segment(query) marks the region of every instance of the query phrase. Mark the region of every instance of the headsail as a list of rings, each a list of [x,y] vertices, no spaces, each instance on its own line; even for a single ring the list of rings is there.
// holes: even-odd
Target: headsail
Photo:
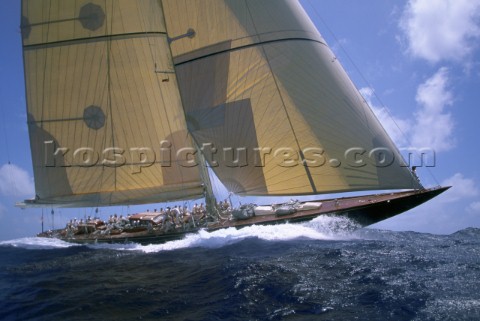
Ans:
[[[188,150],[177,155],[177,151],[193,146],[188,133],[171,56],[161,2],[154,0],[101,0],[84,1],[62,0],[22,0],[22,30],[29,127],[37,198],[33,203],[72,206],[97,206],[117,204],[133,204],[202,197],[203,189],[198,170],[187,162],[193,157]]]
[[[325,42],[297,0],[207,0],[201,1],[163,0],[168,33],[172,36],[184,35],[190,30],[189,37],[179,37],[171,46],[189,130],[199,145],[206,144],[206,157],[222,182],[233,192],[248,195],[272,195],[315,194],[333,192],[420,187],[404,163],[402,157]],[[217,151],[207,150],[213,146]]]

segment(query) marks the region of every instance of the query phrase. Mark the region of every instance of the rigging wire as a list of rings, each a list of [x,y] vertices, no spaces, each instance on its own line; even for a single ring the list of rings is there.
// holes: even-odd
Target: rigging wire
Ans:
[[[398,130],[407,143],[411,146],[412,144],[410,139],[406,133],[402,129],[398,124],[390,111],[386,106],[383,101],[379,96],[371,83],[367,79],[364,75],[361,70],[351,57],[336,35],[319,13],[317,9],[313,4],[311,0],[308,0],[308,2],[318,20],[325,26],[325,28],[332,37],[349,62],[354,68],[359,75],[362,80],[372,91],[372,93],[375,98],[391,120],[395,125]],[[427,165],[426,170],[437,185],[440,185],[438,181],[431,171]],[[423,167],[423,156],[420,152],[420,158]],[[409,161],[405,164],[409,164],[410,160]]]
[[[51,218],[52,230],[56,229],[55,228],[54,219],[54,211],[52,207],[51,209]]]
[[[6,122],[6,114],[4,109],[5,104],[3,103],[3,99],[0,99],[0,107],[1,117],[3,121],[2,127],[3,137],[4,135],[5,152],[7,160],[8,165],[9,164],[11,163],[10,154],[10,150],[8,140],[8,136]],[[2,88],[0,88],[0,98],[2,95]]]
[[[6,167],[0,164],[0,167],[5,169],[8,181],[14,191],[20,191],[17,185],[17,181],[13,175],[12,170],[15,166],[11,161],[9,141],[7,126],[7,121],[4,101],[3,98],[0,98],[1,102],[0,103],[0,110],[2,121],[2,126],[3,130],[2,130],[4,138],[6,154]],[[1,87],[0,90],[0,97],[2,97],[1,94]]]
[[[44,233],[44,208],[42,208],[41,211],[41,232]]]

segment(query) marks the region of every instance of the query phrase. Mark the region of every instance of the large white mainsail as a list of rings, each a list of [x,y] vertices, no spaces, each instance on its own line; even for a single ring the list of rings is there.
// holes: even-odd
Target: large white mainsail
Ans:
[[[198,169],[188,163],[193,154],[184,153],[177,157],[176,151],[193,146],[187,129],[168,42],[161,2],[154,0],[99,0],[85,1],[63,0],[22,0],[22,28],[28,120],[37,197],[32,203],[71,206],[101,206],[106,205],[147,203],[202,197],[203,189]]]
[[[402,157],[333,54],[297,0],[163,0],[163,5],[168,33],[172,37],[179,37],[171,46],[188,126],[196,142],[200,145],[206,144],[205,155],[217,175],[230,191],[246,195],[294,195],[366,190],[418,188],[419,184],[404,163]]]

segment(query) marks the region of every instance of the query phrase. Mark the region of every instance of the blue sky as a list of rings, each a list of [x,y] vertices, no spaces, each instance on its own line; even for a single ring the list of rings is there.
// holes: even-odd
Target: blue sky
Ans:
[[[451,233],[469,226],[480,227],[480,174],[476,158],[480,156],[479,138],[480,66],[480,0],[371,0],[366,2],[339,0],[306,1],[302,3],[313,21],[334,51],[356,85],[368,101],[392,137],[400,148],[429,148],[435,151],[436,159],[435,167],[418,169],[419,175],[425,185],[454,185],[451,190],[426,204],[375,226],[379,228],[437,233]],[[26,121],[26,113],[20,33],[20,1],[0,1],[0,33],[2,41],[0,58],[0,240],[34,235],[40,231],[41,209],[19,209],[14,207],[15,202],[34,196],[32,169]],[[92,209],[56,210],[56,222],[60,224],[71,217],[92,214]],[[102,214],[141,210],[146,207],[137,208],[101,209]],[[50,209],[45,209],[45,227],[51,226]]]

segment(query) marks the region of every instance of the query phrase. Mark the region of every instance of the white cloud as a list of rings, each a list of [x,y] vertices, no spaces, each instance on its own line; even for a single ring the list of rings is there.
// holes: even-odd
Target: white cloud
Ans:
[[[422,58],[434,63],[444,60],[459,61],[470,55],[477,44],[477,41],[480,36],[479,18],[480,16],[480,0],[409,0],[403,13],[400,23],[400,27],[404,32],[408,42],[408,51],[415,57]]]
[[[480,201],[478,201],[470,204],[467,208],[467,212],[472,213],[470,214],[480,213]]]
[[[438,152],[447,151],[455,146],[455,140],[453,136],[454,127],[454,123],[452,115],[445,111],[446,107],[453,104],[453,94],[448,88],[449,81],[447,68],[442,67],[430,78],[418,86],[416,100],[418,104],[414,120],[403,119],[393,116],[386,107],[380,107],[375,105],[372,101],[375,92],[370,88],[361,88],[360,92],[368,103],[387,132],[395,143],[402,148],[413,148],[419,149],[426,148]]]
[[[475,183],[473,179],[466,178],[460,173],[456,173],[451,177],[443,181],[441,185],[444,186],[452,186],[452,188],[446,192],[440,200],[445,203],[455,202],[461,200],[476,197],[480,194],[480,192]]]
[[[5,164],[0,167],[0,194],[7,196],[14,196],[16,197],[27,196],[31,197],[35,195],[33,180],[26,171],[19,167],[15,165],[11,164]]]
[[[448,71],[446,67],[441,67],[438,72],[418,87],[416,100],[421,108],[415,113],[416,121],[413,130],[412,144],[416,147],[424,147],[431,148],[438,152],[447,151],[454,147],[455,141],[453,137],[454,122],[450,113],[445,112],[445,108],[453,104],[453,95],[448,89]]]
[[[407,120],[396,117],[394,117],[386,107],[381,107],[377,106],[373,103],[374,91],[372,88],[366,87],[359,90],[362,95],[372,109],[378,119],[396,145],[401,146],[405,146],[409,145],[407,136],[412,126],[411,122]]]

